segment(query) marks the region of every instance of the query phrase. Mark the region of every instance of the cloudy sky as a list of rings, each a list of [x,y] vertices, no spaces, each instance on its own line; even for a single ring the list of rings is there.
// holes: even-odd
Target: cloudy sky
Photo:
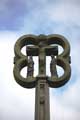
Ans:
[[[34,35],[44,34],[48,35],[49,34],[58,34],[62,35],[67,38],[71,46],[71,59],[72,63],[71,64],[72,72],[70,80],[66,85],[60,88],[56,89],[50,89],[50,114],[51,120],[80,120],[80,89],[80,69],[79,65],[80,61],[79,62],[80,56],[79,52],[80,50],[80,33],[80,0],[0,0],[0,120],[34,120],[35,89],[28,90],[28,89],[23,88],[16,83],[13,76],[13,69],[14,45],[17,39],[21,36],[27,34],[36,34]]]

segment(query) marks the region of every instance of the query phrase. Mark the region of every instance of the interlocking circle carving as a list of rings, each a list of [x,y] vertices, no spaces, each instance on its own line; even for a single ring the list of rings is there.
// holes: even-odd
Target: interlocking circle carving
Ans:
[[[54,87],[54,88],[63,86],[69,79],[71,74],[71,68],[69,62],[70,50],[70,46],[68,41],[67,40],[67,39],[60,35],[55,34],[53,35],[44,36],[44,39],[40,39],[40,37],[39,36],[31,35],[25,35],[18,39],[16,43],[15,42],[14,50],[15,56],[14,61],[15,65],[14,63],[14,67],[13,71],[16,82],[20,84],[22,86],[26,88],[32,88],[36,86],[37,82],[37,77],[30,76],[30,77],[25,78],[20,75],[20,73],[21,69],[28,65],[28,58],[27,54],[26,56],[22,54],[21,49],[26,45],[31,45],[31,44],[35,46],[39,47],[40,43],[39,45],[40,42],[45,40],[45,41],[46,46],[44,46],[43,46],[45,50],[47,45],[48,47],[49,46],[53,44],[56,44],[62,46],[62,47],[64,50],[61,54],[56,56],[57,64],[57,65],[61,66],[64,70],[64,74],[60,77],[48,77],[47,81],[50,87]]]

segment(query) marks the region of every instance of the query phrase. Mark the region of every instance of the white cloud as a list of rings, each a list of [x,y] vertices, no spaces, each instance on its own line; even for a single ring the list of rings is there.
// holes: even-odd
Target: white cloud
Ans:
[[[36,6],[33,4],[32,9],[30,7],[29,12],[29,14],[26,14],[24,18],[24,23],[23,21],[24,25],[21,27],[21,31],[24,31],[26,33],[36,33],[34,34],[44,33],[46,34],[53,33],[68,34],[70,36],[73,34],[70,32],[75,32],[76,35],[75,29],[78,31],[76,32],[80,31],[79,27],[80,25],[79,20],[80,22],[79,10],[80,12],[80,2],[78,1],[73,1],[75,0],[71,1],[62,1],[64,0],[59,1],[55,2],[57,1],[50,2],[46,0],[47,1],[42,2],[42,0],[40,2],[36,2],[35,0]]]
[[[8,32],[8,34],[3,33],[0,33],[0,39],[1,37],[2,41],[0,41],[0,69],[1,67],[0,72],[0,96],[1,100],[0,101],[0,119],[3,120],[7,120],[5,119],[12,120],[10,119],[14,120],[15,118],[15,120],[19,119],[22,120],[22,119],[26,120],[26,118],[30,120],[33,120],[34,114],[34,89],[30,90],[27,90],[18,85],[15,81],[13,77],[13,58],[14,56],[13,51],[14,45],[17,39],[17,38],[15,33]],[[1,35],[3,34],[3,36]]]
[[[59,120],[79,120],[80,118],[80,98],[79,94],[80,88],[80,82],[79,78],[80,74],[80,67],[78,67],[79,65],[79,61],[80,57],[79,52],[79,44],[74,41],[75,42],[71,42],[72,49],[71,56],[72,61],[71,65],[72,71],[71,78],[69,79],[71,79],[68,83],[68,85],[66,85],[66,89],[63,91],[59,93],[56,93],[60,91],[59,90],[57,91],[56,89],[56,92],[53,92],[51,89],[51,97],[52,95],[51,102],[51,119],[54,120],[52,119]]]
[[[79,86],[80,82],[78,79],[75,84],[71,85],[66,89],[68,90],[63,91],[65,92],[60,95],[59,96],[55,95],[54,91],[51,96],[52,96],[51,101],[51,119],[54,120],[52,119],[59,120],[79,120],[80,118],[80,113],[79,115],[80,111],[80,98],[79,94],[80,88]],[[56,91],[57,93],[57,90]]]

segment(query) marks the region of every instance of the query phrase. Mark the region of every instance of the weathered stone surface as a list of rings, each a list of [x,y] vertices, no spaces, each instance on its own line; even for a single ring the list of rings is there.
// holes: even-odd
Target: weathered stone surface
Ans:
[[[47,35],[49,36],[43,35],[36,36],[34,35],[25,35],[20,38],[20,40],[19,38],[15,44],[14,49],[15,54],[14,61],[14,67],[13,74],[14,72],[14,77],[17,83],[21,85],[23,87],[27,88],[31,88],[36,87],[36,91],[35,114],[35,120],[50,120],[50,116],[49,99],[49,87],[55,88],[60,87],[66,84],[70,78],[71,74],[71,69],[70,65],[71,61],[70,54],[70,46],[68,41],[67,40],[67,39],[60,35],[56,35],[55,34],[51,35]],[[34,77],[34,67],[33,56],[38,56],[39,60],[39,72],[38,76]],[[46,56],[51,56],[51,60],[50,67],[51,76],[50,77],[46,75]],[[58,77],[56,66],[57,65],[61,66],[64,70],[64,74],[60,77]],[[26,78],[22,77],[20,73],[21,69],[25,67],[26,65],[27,67],[27,74]],[[21,53],[21,49],[25,46],[27,46],[26,52],[26,56]],[[58,50],[58,45],[62,46],[62,47],[64,51],[59,55]],[[56,59],[55,57],[56,55]],[[29,60],[28,58],[29,56]]]

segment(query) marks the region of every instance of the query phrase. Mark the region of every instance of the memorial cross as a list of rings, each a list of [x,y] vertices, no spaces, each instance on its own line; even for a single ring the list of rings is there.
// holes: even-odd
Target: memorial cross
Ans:
[[[68,41],[67,40],[67,39],[60,35],[55,35],[55,34],[53,35],[47,35],[49,36],[43,35],[36,36],[34,35],[27,35],[23,36],[19,39],[18,40],[15,45],[14,50],[15,54],[14,63],[14,69],[13,71],[16,82],[22,86],[23,87],[28,88],[32,88],[36,87],[35,104],[35,120],[50,120],[50,113],[49,96],[49,87],[55,88],[63,86],[65,84],[66,84],[70,77],[71,73],[71,69],[70,64],[69,64],[71,60],[70,59],[70,46]],[[39,72],[37,76],[35,78],[34,75],[34,67],[33,56],[38,56],[39,62]],[[52,60],[51,58],[50,68],[51,76],[46,75],[46,56],[51,56]],[[58,77],[57,68],[56,70],[56,65],[57,65],[61,66],[64,70],[64,74],[62,76]],[[25,67],[26,65],[27,67],[27,76],[26,78],[22,77],[20,73],[21,69]],[[63,47],[64,51],[59,55],[58,50],[58,45],[60,45]],[[21,49],[25,46],[26,46],[26,56],[21,53]],[[28,57],[29,55],[29,59]]]

